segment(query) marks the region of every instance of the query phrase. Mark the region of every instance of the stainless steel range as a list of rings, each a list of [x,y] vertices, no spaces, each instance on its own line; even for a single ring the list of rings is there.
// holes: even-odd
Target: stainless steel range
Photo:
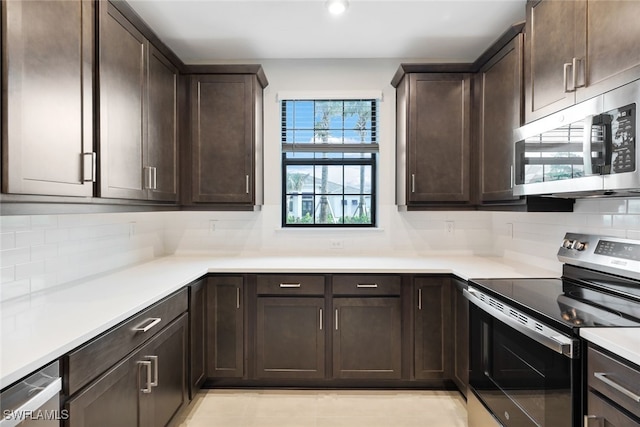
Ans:
[[[563,264],[562,278],[534,279],[472,279],[465,294],[470,303],[470,359],[469,426],[502,425],[506,427],[582,427],[583,401],[582,394],[583,384],[584,356],[579,333],[581,327],[640,327],[640,241],[608,237],[568,233],[562,241],[557,257]]]

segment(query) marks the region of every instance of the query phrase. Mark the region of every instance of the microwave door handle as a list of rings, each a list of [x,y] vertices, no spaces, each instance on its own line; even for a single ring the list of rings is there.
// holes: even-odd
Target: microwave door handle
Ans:
[[[583,154],[584,176],[588,176],[593,175],[593,170],[592,161],[591,154],[592,156],[593,134],[593,128],[594,116],[590,114],[585,120],[584,127],[585,125],[585,136],[583,146]]]

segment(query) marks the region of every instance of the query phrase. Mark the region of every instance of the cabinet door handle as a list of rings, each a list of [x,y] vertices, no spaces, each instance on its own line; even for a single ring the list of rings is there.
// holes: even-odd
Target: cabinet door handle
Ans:
[[[152,318],[145,320],[147,321],[151,321],[145,326],[139,325],[133,328],[133,331],[140,332],[146,332],[161,322],[163,320],[160,318]]]
[[[153,190],[157,190],[157,170],[156,166],[151,168],[152,172],[152,188]]]
[[[82,182],[96,182],[96,152],[88,152],[86,153],[82,153]]]
[[[151,378],[152,372],[151,361],[138,361],[138,381],[139,387],[142,382],[140,376],[141,367],[146,367],[146,387],[139,388],[142,393],[148,394],[152,392]]]
[[[584,427],[603,427],[603,423],[604,419],[600,417],[593,415],[584,415],[584,424],[583,422]],[[593,421],[597,421],[597,424],[594,425]]]
[[[247,173],[247,175],[245,175],[245,182],[246,190],[246,194],[249,194],[250,192],[250,177]]]
[[[635,393],[609,378],[608,377],[609,374],[602,372],[594,372],[594,377],[628,397],[635,401],[636,403],[640,403],[640,395]]]
[[[572,65],[573,71],[572,69],[573,85],[574,89],[584,87],[586,86],[586,80],[585,76],[586,72],[582,58],[576,58],[574,57],[572,61]],[[578,85],[578,70],[580,64],[580,70],[584,70],[582,74],[582,83]]]
[[[339,328],[339,318],[338,309],[336,309],[335,312],[335,330],[338,330]]]
[[[319,329],[322,330],[323,330],[323,310],[321,307],[319,310]]]
[[[374,283],[372,284],[357,284],[356,287],[359,288],[377,288],[378,286],[378,285]]]
[[[300,288],[301,286],[301,284],[299,283],[280,283],[280,288]]]
[[[158,356],[156,355],[148,355],[143,357],[148,358],[150,362],[153,367],[153,380],[149,381],[148,384],[152,387],[157,387],[158,385]]]
[[[148,166],[144,166],[143,169],[144,182],[143,185],[144,189],[152,189],[152,168]]]
[[[514,171],[514,167],[512,164],[510,167],[510,188],[513,189],[514,185],[514,177],[515,179]]]
[[[564,66],[564,74],[563,78],[564,90],[565,93],[570,93],[575,91],[575,80],[571,89],[568,87],[569,73],[569,68],[570,68],[574,67],[572,63],[565,63]],[[574,71],[572,71],[572,76],[574,73]]]
[[[418,310],[422,310],[422,290],[420,287],[418,290]]]
[[[239,309],[240,307],[240,288],[236,288],[236,308]]]
[[[415,174],[411,174],[411,193],[415,193]]]

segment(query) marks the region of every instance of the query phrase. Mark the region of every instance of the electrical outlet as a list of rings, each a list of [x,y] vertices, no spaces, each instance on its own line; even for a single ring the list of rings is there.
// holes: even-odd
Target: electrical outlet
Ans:
[[[210,220],[209,223],[209,234],[213,234],[215,232],[216,228],[216,220]]]
[[[512,239],[513,239],[513,224],[511,223],[506,223],[506,236]]]
[[[130,222],[129,225],[129,238],[133,237],[135,235],[136,229],[136,223],[134,222]]]
[[[454,233],[455,228],[454,221],[445,221],[445,232],[447,236],[452,236]]]
[[[339,239],[331,239],[329,243],[329,248],[332,249],[344,249],[344,241]]]

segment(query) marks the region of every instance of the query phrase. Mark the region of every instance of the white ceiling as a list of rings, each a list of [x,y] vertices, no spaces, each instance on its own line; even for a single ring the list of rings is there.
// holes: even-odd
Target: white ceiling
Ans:
[[[186,63],[197,63],[230,60],[293,59],[391,58],[433,61],[453,61],[472,62],[513,23],[524,20],[525,0],[351,0],[346,14],[337,17],[329,14],[325,7],[325,0],[127,0],[133,9],[145,20],[161,39]]]

